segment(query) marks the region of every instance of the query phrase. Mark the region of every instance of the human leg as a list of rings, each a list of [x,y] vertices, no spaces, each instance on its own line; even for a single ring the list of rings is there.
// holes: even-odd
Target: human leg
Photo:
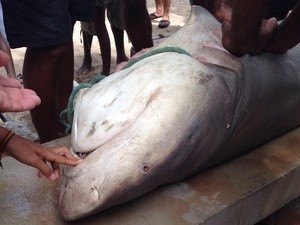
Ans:
[[[169,16],[170,14],[170,12],[171,0],[164,0],[162,1],[163,3],[163,8],[164,12],[163,10],[163,15],[162,19],[165,20],[170,20]]]
[[[111,24],[111,27],[113,34],[116,47],[117,59],[117,64],[128,60],[128,58],[125,53],[124,42],[124,30],[121,30],[116,27],[115,26]]]
[[[109,36],[105,23],[105,7],[99,6],[95,6],[94,8],[93,19],[95,30],[96,31],[99,42],[101,53],[103,66],[102,69],[102,74],[104,75],[108,75],[110,74],[111,54],[111,49]]]
[[[111,0],[111,1],[107,6],[107,16],[109,20],[113,34],[114,38],[115,46],[116,46],[117,64],[128,60],[128,59],[125,53],[124,40],[124,28],[125,30],[124,20],[122,16],[122,9],[121,0]]]
[[[165,28],[169,26],[170,24],[170,20],[169,16],[170,10],[171,0],[162,0],[163,6],[163,13],[162,18],[158,25],[158,28]]]
[[[83,46],[84,52],[83,61],[81,67],[77,69],[76,74],[86,74],[90,72],[92,68],[92,64],[91,47],[92,43],[93,35],[91,35],[83,30],[82,32]]]
[[[68,61],[66,61],[65,54],[69,54],[71,44],[69,42],[64,44],[48,47],[27,48],[24,59],[23,72],[23,78],[24,86],[27,88],[33,89],[41,99],[42,104],[30,111],[32,121],[36,129],[42,143],[58,138],[59,121],[58,108],[66,108],[66,102],[62,103],[65,99],[65,97],[62,98],[60,104],[58,104],[59,86],[66,85],[64,95],[69,95],[70,88],[68,82],[58,85],[63,79],[62,77],[58,78],[58,76],[66,76],[63,78],[73,80],[71,78],[73,74],[73,67],[65,70],[63,72],[70,71],[61,75],[61,64],[65,67],[69,67],[73,64]]]
[[[57,87],[56,99],[57,105],[57,110],[56,115],[58,127],[58,137],[65,136],[65,128],[60,121],[60,115],[62,111],[66,109],[68,105],[68,101],[73,89],[74,69],[74,53],[73,42],[71,41],[66,44],[64,54],[62,54],[61,59],[58,61],[57,66],[57,80],[58,78]]]
[[[155,4],[156,8],[155,12],[149,14],[151,20],[159,18],[163,16],[164,11],[163,0],[155,0]]]
[[[145,0],[122,0],[123,7],[124,13],[125,28],[135,50],[135,51],[139,51],[145,48],[149,48],[153,46],[152,33],[152,27],[151,23],[147,9]]]

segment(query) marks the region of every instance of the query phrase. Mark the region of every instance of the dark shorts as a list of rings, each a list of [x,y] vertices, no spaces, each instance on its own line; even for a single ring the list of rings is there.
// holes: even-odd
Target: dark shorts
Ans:
[[[94,0],[69,0],[69,12],[74,22],[75,21],[83,21],[87,22],[91,21],[92,17],[92,12],[94,4]]]
[[[75,20],[89,20],[91,16],[92,4],[88,7],[88,2],[93,2],[90,0],[40,0],[36,1],[30,0],[2,0],[4,22],[8,40],[11,48],[26,47],[43,47],[56,45],[65,43],[72,40],[72,22]],[[86,10],[87,9],[91,11],[81,11],[80,9]]]
[[[125,25],[122,17],[121,2],[121,0],[112,0],[107,6],[107,16],[109,20],[112,25],[120,30],[124,30],[125,29]]]

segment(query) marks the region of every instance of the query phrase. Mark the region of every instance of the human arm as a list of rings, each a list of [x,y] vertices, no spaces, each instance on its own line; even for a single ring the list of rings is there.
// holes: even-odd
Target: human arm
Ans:
[[[248,53],[252,55],[257,54],[263,50],[272,37],[273,34],[277,27],[277,21],[275,18],[271,18],[268,20],[262,20],[267,0],[254,0],[250,1],[246,0],[232,0],[232,16],[231,21],[224,21],[222,24],[222,34],[223,32],[222,42],[225,49],[238,56]]]
[[[15,78],[17,78],[14,65],[12,56],[9,44],[8,43],[4,36],[3,36],[1,32],[0,33],[0,50],[1,50],[6,53],[9,57],[9,58],[4,66],[7,73],[8,77]]]
[[[43,175],[52,181],[57,179],[59,170],[58,164],[65,164],[69,165],[74,166],[81,162],[81,160],[74,157],[69,151],[66,147],[62,147],[48,148],[36,143],[34,143],[16,134],[14,134],[8,142],[4,148],[3,157],[10,156],[21,162],[25,164],[36,168],[40,171],[39,174],[39,178]],[[0,127],[0,141],[3,141],[8,131],[6,128]],[[50,166],[47,162],[51,164]]]

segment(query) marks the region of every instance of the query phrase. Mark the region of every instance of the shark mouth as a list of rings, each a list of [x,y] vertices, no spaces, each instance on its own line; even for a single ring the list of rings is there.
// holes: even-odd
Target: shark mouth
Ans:
[[[75,152],[72,147],[69,149],[69,150],[74,157],[77,158],[84,159],[89,155],[95,151],[97,149],[92,150],[88,152]]]

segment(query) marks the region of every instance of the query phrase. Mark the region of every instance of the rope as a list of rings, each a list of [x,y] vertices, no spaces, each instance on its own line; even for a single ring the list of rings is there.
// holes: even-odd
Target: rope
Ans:
[[[68,103],[67,109],[63,110],[60,115],[60,121],[66,128],[64,133],[69,134],[71,131],[73,121],[74,107],[74,100],[77,94],[81,89],[85,88],[89,88],[93,86],[95,84],[101,81],[106,76],[102,75],[97,75],[91,78],[90,78],[88,82],[79,84],[78,86],[74,88],[69,98]],[[163,48],[156,49],[149,52],[135,59],[132,59],[122,70],[130,67],[141,60],[151,56],[167,52],[174,52],[191,56],[187,51],[181,48],[175,47],[161,47]]]
[[[103,75],[97,75],[89,79],[87,83],[82,83],[78,85],[78,86],[74,88],[69,98],[67,108],[60,113],[60,122],[66,127],[65,132],[67,134],[69,134],[71,131],[73,119],[74,109],[74,100],[77,94],[81,89],[88,88],[92,87],[92,86],[100,81],[106,77]]]
[[[184,54],[190,56],[191,56],[186,50],[181,48],[175,47],[170,47],[166,46],[161,48],[155,49],[135,59],[133,59],[122,69],[126,69],[130,67],[141,60],[142,60],[148,57],[159,54],[167,52],[175,52],[180,54]]]

